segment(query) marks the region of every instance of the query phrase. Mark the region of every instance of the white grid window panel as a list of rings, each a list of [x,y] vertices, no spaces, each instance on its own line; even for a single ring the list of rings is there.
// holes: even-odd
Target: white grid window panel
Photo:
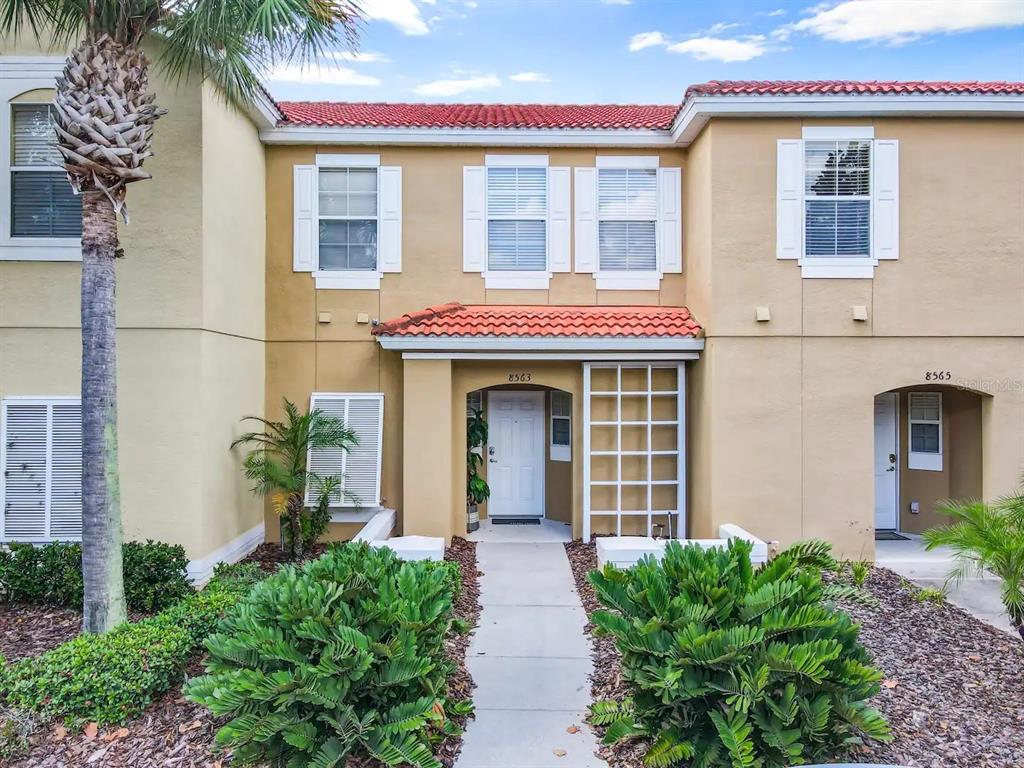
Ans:
[[[348,450],[338,449],[310,449],[307,466],[311,472],[321,477],[340,476],[342,486],[331,496],[331,506],[366,508],[378,507],[380,503],[383,411],[383,393],[313,393],[310,407],[340,420],[355,433],[357,443]],[[314,504],[319,493],[315,487],[307,487],[306,505]]]
[[[80,539],[82,523],[81,488],[81,407],[77,398],[10,398],[4,400],[0,414],[0,462],[3,474],[0,492],[2,535],[5,541],[43,542]]]
[[[683,363],[638,363],[608,364],[586,363],[584,367],[583,427],[584,483],[583,538],[589,540],[594,516],[614,518],[616,535],[622,535],[622,519],[629,517],[646,518],[646,535],[652,535],[655,522],[670,521],[673,534],[678,537],[685,532],[685,368]],[[623,471],[623,457],[644,457],[646,477],[638,479],[625,479]],[[671,479],[656,479],[653,474],[654,457],[675,457],[675,476]],[[655,448],[654,429],[660,426],[675,426],[676,444],[674,448]],[[675,398],[677,419],[655,419],[655,404],[658,398]],[[593,457],[613,458],[613,478],[594,479],[592,469]],[[623,441],[623,427],[640,429],[644,436],[644,447],[639,449],[625,449]],[[614,436],[614,448],[610,450],[593,450],[592,445],[594,429],[611,431]],[[594,489],[614,489],[614,508],[595,508],[593,501]],[[623,489],[641,489],[645,502],[642,509],[631,509],[624,504]],[[654,489],[662,487],[675,489],[674,502],[668,509],[654,504]],[[655,387],[654,372],[660,369],[671,369],[674,373],[674,388]],[[627,389],[623,383],[623,371],[638,372],[647,384],[643,389]],[[602,401],[601,405],[606,408],[609,397],[613,404],[615,419],[592,419],[595,403]],[[612,389],[594,390],[593,384],[595,370],[601,370],[607,380],[609,370],[615,382]],[[623,402],[630,402],[634,405],[639,402],[645,415],[642,419],[624,419]]]
[[[871,221],[871,141],[804,141],[804,204],[805,252],[808,257],[862,257],[870,254]]]

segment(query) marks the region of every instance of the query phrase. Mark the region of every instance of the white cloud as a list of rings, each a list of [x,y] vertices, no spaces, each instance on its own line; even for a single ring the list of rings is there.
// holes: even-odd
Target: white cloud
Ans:
[[[322,66],[313,64],[304,66],[294,65],[283,65],[272,70],[268,78],[272,82],[281,82],[329,85],[350,86],[376,86],[381,84],[381,80],[376,77],[365,75],[350,68],[339,66]]]
[[[767,52],[766,39],[763,35],[753,35],[739,39],[726,39],[710,37],[699,37],[668,45],[667,50],[674,53],[688,54],[699,60],[710,60],[726,62],[738,62],[747,61],[758,57]]]
[[[527,71],[510,75],[509,79],[516,82],[531,83],[546,83],[551,82],[551,78],[546,74],[538,72]]]
[[[626,6],[632,4],[633,0],[602,0],[602,4],[609,5]]]
[[[377,52],[367,51],[343,51],[341,52],[329,52],[327,56],[336,60],[358,63],[384,63],[392,61],[383,54]]]
[[[878,41],[897,45],[912,41],[928,34],[951,34],[996,27],[1024,26],[1024,4],[1017,0],[880,0],[847,0],[836,5],[810,9],[813,15],[787,26],[792,30],[814,34],[829,40],[844,42]]]
[[[769,17],[776,17],[786,15],[787,11],[784,9],[777,9],[770,12],[763,14]]]
[[[359,6],[363,16],[367,19],[384,21],[392,24],[406,35],[422,35],[429,34],[429,27],[420,15],[419,8],[410,0],[360,0]]]
[[[445,97],[458,95],[470,91],[485,90],[499,87],[502,83],[496,75],[481,75],[468,78],[439,80],[421,84],[412,89],[419,95],[433,97]]]
[[[657,46],[664,45],[668,42],[663,33],[656,31],[635,34],[631,37],[629,45],[629,51],[634,52],[647,48]]]
[[[715,35],[736,27],[740,26],[739,23],[729,23],[719,22],[712,25],[707,32],[708,35]]]

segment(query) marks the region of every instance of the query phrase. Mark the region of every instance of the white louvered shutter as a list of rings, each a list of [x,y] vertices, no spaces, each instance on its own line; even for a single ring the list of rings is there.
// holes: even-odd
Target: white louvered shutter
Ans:
[[[778,140],[777,145],[777,259],[799,259],[802,253],[803,231],[803,140]]]
[[[294,208],[293,227],[293,272],[313,272],[318,262],[317,253],[319,236],[318,229],[318,184],[317,167],[313,165],[295,165],[293,171],[293,204]]]
[[[572,258],[570,244],[571,218],[571,194],[570,169],[566,167],[550,167],[548,172],[549,206],[548,219],[549,241],[549,269],[553,272],[570,272]]]
[[[379,232],[378,236],[379,254],[379,267],[381,272],[402,272],[402,168],[395,166],[384,166],[379,168]]]
[[[316,393],[311,398],[311,409],[317,409],[340,420],[355,433],[358,443],[348,451],[333,449],[310,450],[308,462],[309,470],[320,477],[340,476],[342,480],[341,488],[331,497],[332,506],[351,507],[377,507],[380,503],[380,489],[383,409],[383,395],[375,393]],[[306,503],[310,505],[316,502],[317,489],[311,486],[307,491]]]
[[[897,259],[899,254],[899,181],[898,140],[876,140],[874,144],[873,171],[873,257],[882,260]]]
[[[486,230],[486,175],[484,166],[465,166],[463,177],[463,272],[483,272],[485,268]]]
[[[663,273],[682,273],[681,189],[681,168],[670,168],[658,169],[658,213],[660,266]]]
[[[577,167],[575,171],[575,271],[579,273],[592,273],[596,271],[597,261],[597,168]]]
[[[74,401],[42,401],[8,402],[3,406],[3,536],[5,540],[24,541],[76,540],[81,538],[81,411],[79,403]]]

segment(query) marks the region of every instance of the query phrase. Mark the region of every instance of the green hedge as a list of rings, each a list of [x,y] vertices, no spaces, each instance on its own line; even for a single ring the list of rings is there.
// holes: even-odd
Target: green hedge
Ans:
[[[0,550],[0,591],[6,600],[81,608],[83,591],[81,544],[57,542],[39,546],[13,543],[8,550]],[[144,542],[128,542],[123,545],[123,564],[125,595],[129,610],[150,613],[167,607],[193,592],[186,575],[188,561],[182,546],[150,541]]]
[[[600,602],[608,609],[592,614],[598,633],[613,636],[622,655],[622,676],[633,692],[629,700],[594,703],[591,712],[595,723],[608,726],[606,744],[642,736],[652,740],[644,764],[656,768],[685,764],[735,768],[771,768],[828,761],[868,738],[889,740],[889,726],[866,701],[878,692],[882,674],[858,639],[858,627],[831,601],[858,594],[853,587],[825,584],[822,569],[836,569],[827,544],[817,541],[796,545],[755,570],[750,563],[750,543],[733,539],[726,548],[703,549],[697,544],[668,543],[662,563],[648,557],[626,572],[610,565],[589,575]]]
[[[74,727],[93,720],[101,725],[122,722],[139,714],[158,695],[180,680],[186,665],[223,614],[251,587],[251,582],[236,578],[215,578],[205,589],[181,600],[163,612],[135,623],[126,623],[103,635],[81,635],[48,652],[7,665],[0,656],[0,696],[8,706],[30,711],[44,718],[61,718]]]
[[[453,605],[459,589],[458,565],[446,562],[401,562],[389,548],[373,549],[362,543],[333,547],[320,558],[300,567],[289,566],[262,582],[226,616],[217,633],[208,638],[207,675],[188,682],[186,696],[207,706],[217,716],[231,719],[217,734],[217,743],[232,750],[232,762],[298,766],[343,766],[348,756],[371,756],[390,766],[439,767],[431,747],[445,735],[459,732],[450,714],[468,714],[469,702],[447,700],[447,684],[455,667],[445,654],[444,641],[449,632],[464,630],[453,618]]]

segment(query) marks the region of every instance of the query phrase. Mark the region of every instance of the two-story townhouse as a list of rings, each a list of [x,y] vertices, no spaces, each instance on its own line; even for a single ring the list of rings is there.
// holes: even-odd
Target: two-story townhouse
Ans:
[[[824,536],[850,556],[871,557],[875,531],[918,531],[937,522],[932,506],[940,497],[992,496],[1013,488],[1024,466],[1024,123],[1024,83],[710,83],[690,88],[681,106],[281,103],[276,123],[257,132],[264,149],[245,172],[263,174],[258,207],[247,174],[220,204],[236,211],[231,237],[265,239],[264,285],[251,294],[237,249],[203,251],[198,263],[237,290],[209,299],[226,317],[261,309],[260,361],[198,382],[221,394],[220,408],[206,408],[202,451],[178,430],[161,437],[194,453],[204,475],[238,491],[234,503],[182,505],[183,478],[125,473],[125,487],[153,488],[175,521],[144,534],[188,542],[194,558],[244,550],[238,534],[167,529],[252,508],[238,481],[237,457],[226,451],[241,408],[278,417],[283,397],[339,414],[358,432],[360,445],[348,454],[313,454],[314,469],[345,474],[330,535],[347,539],[381,506],[397,509],[401,532],[449,537],[465,531],[465,417],[471,407],[485,411],[491,430],[485,471],[493,493],[483,514],[496,518],[559,520],[578,537],[600,532],[644,533],[655,527],[706,538],[721,522],[737,523],[769,541]],[[0,396],[74,393],[73,384],[36,378],[6,383],[0,362]],[[128,411],[121,424],[124,453],[150,451]],[[175,392],[178,419],[193,420],[188,393]],[[6,325],[27,325],[33,309],[24,306]],[[30,328],[4,328],[11,339],[28,338]],[[267,509],[266,536],[275,538],[278,526]],[[64,349],[62,366],[74,368],[74,349]],[[17,264],[27,282],[34,264]]]

